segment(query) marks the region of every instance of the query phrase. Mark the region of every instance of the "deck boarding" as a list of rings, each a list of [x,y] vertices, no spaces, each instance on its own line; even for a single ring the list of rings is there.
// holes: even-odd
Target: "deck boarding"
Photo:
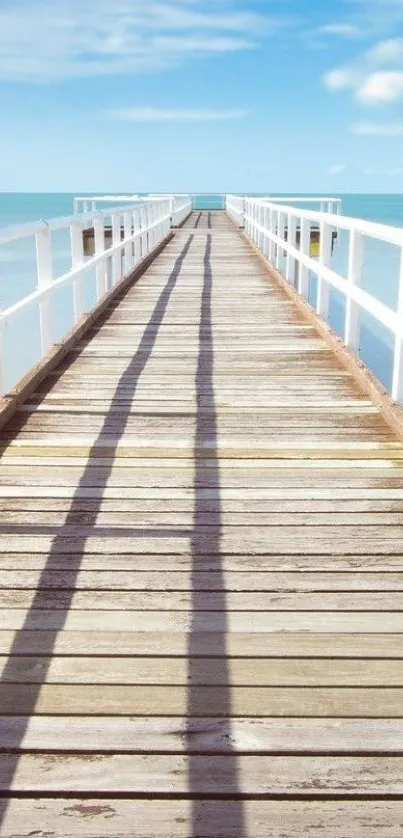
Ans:
[[[105,838],[299,838],[313,836],[383,838],[401,835],[403,819],[403,445],[312,326],[279,289],[259,259],[223,213],[196,212],[128,293],[111,306],[106,320],[77,345],[1,431],[0,500],[0,835]]]

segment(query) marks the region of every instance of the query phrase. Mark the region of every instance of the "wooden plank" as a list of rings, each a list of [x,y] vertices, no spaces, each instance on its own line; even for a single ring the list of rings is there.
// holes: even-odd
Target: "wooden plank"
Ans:
[[[235,765],[227,756],[210,756],[192,757],[192,793],[214,795],[218,785],[223,793],[234,794],[235,777],[238,792],[255,795],[276,794],[288,796],[302,795],[308,798],[314,793],[321,795],[338,794],[352,796],[357,785],[364,796],[402,794],[403,759],[399,757],[295,757],[291,760],[281,756],[238,756]],[[59,794],[66,790],[71,794],[75,792],[93,792],[137,794],[189,794],[189,766],[185,755],[91,755],[91,759],[78,755],[54,755],[50,758],[39,754],[26,755],[19,757],[11,783],[11,789],[26,792],[52,791]],[[0,755],[0,789],[7,788],[10,773],[9,766],[16,764],[15,756]]]
[[[82,551],[60,553],[57,542],[51,553],[25,553],[22,561],[20,553],[0,552],[0,567],[4,570],[20,569],[23,563],[24,569],[68,571],[75,574],[85,570],[92,571],[128,571],[139,570],[164,572],[169,571],[191,573],[196,567],[199,572],[218,571],[223,573],[247,571],[251,573],[258,572],[341,572],[401,572],[403,568],[403,556],[399,554],[352,555],[348,554],[335,555],[322,553],[307,555],[303,554],[235,555],[198,554],[197,557],[188,552],[180,555],[169,553],[163,555],[131,553],[120,555],[113,553],[93,554]]]
[[[396,660],[367,660],[362,661],[342,659],[326,660],[304,658],[300,661],[287,658],[254,658],[246,659],[228,658],[217,646],[217,657],[211,657],[207,660],[191,657],[191,640],[189,640],[189,658],[158,657],[159,651],[156,643],[153,657],[119,657],[118,650],[113,658],[96,656],[83,656],[75,658],[53,657],[0,657],[1,683],[40,684],[46,679],[46,684],[105,684],[167,686],[230,686],[232,690],[237,687],[276,687],[280,686],[303,687],[366,687],[403,687],[403,662]]]
[[[179,592],[244,592],[286,593],[290,594],[322,592],[354,592],[363,596],[370,592],[388,592],[392,594],[403,591],[403,572],[382,573],[375,569],[370,572],[352,570],[348,572],[304,571],[282,571],[246,570],[224,571],[223,563],[217,561],[215,570],[198,570],[197,566],[186,571],[176,570],[138,570],[134,562],[131,569],[122,570],[90,571],[69,569],[70,560],[67,560],[65,570],[46,569],[30,570],[19,570],[20,561],[14,568],[6,570],[0,568],[0,590],[46,589],[60,591],[64,589],[78,591],[96,592],[129,591],[154,592],[166,591]],[[151,563],[147,556],[143,561],[144,568]]]
[[[24,799],[12,799],[8,802],[3,829],[4,838],[30,838],[34,832],[50,834],[57,824],[57,838],[181,838],[193,838],[196,829],[198,835],[212,835],[216,838],[240,838],[240,822],[244,834],[262,838],[279,838],[280,834],[289,838],[312,838],[322,832],[335,838],[344,838],[353,834],[357,838],[401,838],[401,824],[403,820],[403,805],[401,801],[390,800],[376,801],[286,801],[228,800],[216,801],[160,800],[127,800],[110,797],[106,800],[92,797],[85,799],[51,799],[37,797]]]
[[[262,752],[276,754],[345,754],[383,754],[387,751],[395,755],[403,755],[403,727],[399,719],[276,719],[268,718],[248,719],[236,718],[231,721],[231,738],[228,737],[229,720],[216,718],[189,719],[183,729],[178,725],[178,718],[160,717],[137,718],[133,717],[87,717],[74,716],[69,719],[68,740],[64,750],[80,752],[143,753],[182,753],[199,754],[204,753],[245,754]],[[61,716],[0,716],[0,752],[12,749],[18,741],[21,752],[38,751],[60,752],[66,733],[66,718]]]
[[[252,612],[258,617],[262,614],[289,612],[293,613],[304,612],[390,612],[403,613],[403,591],[387,591],[322,592],[280,593],[247,591],[237,592],[223,590],[213,591],[169,591],[93,590],[26,590],[3,588],[0,592],[0,608],[32,608],[46,610],[99,610],[103,608],[109,611],[145,611],[181,613],[210,612],[218,613],[224,610],[229,613]],[[71,588],[75,587],[73,575],[71,581]]]
[[[114,611],[112,620],[107,610],[45,609],[34,608],[30,610],[4,607],[0,612],[0,629],[13,630],[27,629],[34,630],[67,630],[96,632],[104,630],[121,631],[131,631],[135,625],[137,631],[184,632],[223,634],[230,632],[252,633],[292,631],[358,633],[403,633],[403,615],[398,612],[329,612],[323,611],[309,612],[255,612],[251,611],[229,612],[198,611],[196,623],[191,612],[149,611]]]
[[[96,656],[108,655],[149,656],[158,655],[184,657],[189,655],[190,645],[193,657],[211,658],[217,656],[217,641],[211,633],[200,631],[188,633],[178,631],[136,630],[118,631],[106,626],[101,630],[91,633],[90,638],[86,631],[62,630],[56,634],[51,630],[38,629],[14,631],[0,630],[0,654],[5,655],[59,655],[66,656],[89,655]],[[307,657],[364,659],[369,658],[388,658],[392,669],[394,660],[403,659],[403,647],[401,634],[352,633],[315,633],[291,631],[282,633],[268,632],[229,632],[225,638],[225,652],[228,657],[253,657],[257,658],[280,657],[303,658]]]
[[[42,532],[46,532],[46,527],[64,526],[65,534],[72,525],[95,525],[94,513],[89,506],[74,503],[70,511],[67,505],[64,510],[45,512],[34,508],[34,503],[27,502],[27,510],[1,510],[1,519],[0,532],[17,532],[15,525],[19,527],[19,532],[25,524],[27,532],[35,526],[38,531],[39,525],[43,527]],[[134,512],[124,510],[120,512],[100,512],[96,517],[96,527],[106,526],[129,531],[139,527],[145,528],[170,527],[175,530],[180,527],[191,528],[194,522],[194,513],[185,511],[165,512],[158,510],[154,511]],[[362,527],[366,525],[401,525],[403,515],[398,512],[359,512],[346,513],[333,511],[328,513],[308,513],[295,512],[292,517],[296,526],[326,526],[345,525]],[[231,511],[220,514],[222,526],[248,527],[254,524],[260,528],[266,526],[285,527],[289,522],[289,512],[275,514],[270,511],[255,513]],[[212,510],[201,513],[198,517],[199,527],[212,526]],[[69,524],[65,523],[68,514]]]
[[[362,528],[352,527],[349,532],[347,527],[334,528],[330,533],[331,528],[305,527],[302,532],[296,531],[289,533],[274,527],[259,531],[252,529],[240,540],[238,528],[225,528],[219,544],[225,554],[243,554],[247,551],[255,555],[266,555],[269,548],[279,556],[296,554],[315,555],[401,555],[402,539],[400,528],[376,528]],[[130,536],[123,537],[113,533],[108,537],[108,528],[100,529],[94,537],[92,527],[83,528],[74,535],[64,535],[61,529],[58,541],[54,542],[57,530],[50,535],[18,535],[0,534],[0,552],[29,553],[81,554],[84,549],[95,554],[110,554],[112,549],[121,554],[137,552],[159,555],[189,555],[192,540],[195,555],[217,555],[218,530],[205,532],[199,531],[195,538],[190,531],[177,532],[164,529],[153,531],[133,530]]]

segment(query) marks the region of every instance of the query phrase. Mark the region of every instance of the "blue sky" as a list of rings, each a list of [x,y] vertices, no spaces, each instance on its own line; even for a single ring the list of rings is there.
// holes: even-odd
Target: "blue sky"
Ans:
[[[0,84],[1,120],[0,189],[22,191],[282,191],[286,192],[403,191],[403,0],[145,0],[0,0]]]

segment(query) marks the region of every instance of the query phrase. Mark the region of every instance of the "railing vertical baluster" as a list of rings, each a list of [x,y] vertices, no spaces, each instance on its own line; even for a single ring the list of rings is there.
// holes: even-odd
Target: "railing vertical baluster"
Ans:
[[[309,257],[310,253],[311,221],[306,218],[301,218],[300,243],[300,251],[303,256]],[[298,291],[304,298],[308,298],[309,288],[309,270],[307,266],[301,262],[299,263],[298,284]]]
[[[133,245],[133,266],[137,265],[141,259],[141,238],[140,234],[141,226],[141,211],[142,210],[138,209],[133,212],[133,234],[138,234],[134,240]]]
[[[272,207],[270,211],[270,226],[269,228],[272,235],[276,235],[276,221],[277,215],[276,210]],[[275,260],[276,244],[270,236],[269,241],[269,245],[268,258],[272,265],[274,265]]]
[[[399,294],[397,312],[398,330],[395,335],[393,367],[392,388],[392,397],[398,404],[403,404],[403,244],[400,249]]]
[[[329,285],[324,278],[323,273],[324,268],[329,267],[331,259],[332,229],[327,223],[325,217],[320,220],[320,252],[319,261],[318,284],[316,311],[325,319],[327,320],[329,303]]]
[[[83,234],[83,227],[82,223],[79,222],[70,224],[71,259],[73,269],[79,269],[84,263],[85,259],[84,255]],[[83,313],[85,308],[84,288],[82,275],[78,275],[73,282],[73,291],[74,313],[75,322],[77,322]]]
[[[269,243],[270,243],[269,239],[268,234],[270,227],[270,222],[271,210],[269,207],[265,207],[264,212],[264,220],[263,224],[264,228],[264,239],[263,252],[266,259],[268,258],[269,248]]]
[[[360,285],[363,259],[363,236],[356,230],[350,231],[348,266],[348,273],[349,291],[346,296],[345,329],[344,339],[347,346],[355,351],[359,351],[359,335],[360,331],[359,324],[359,306],[352,298],[350,292],[354,285]]]
[[[42,358],[52,344],[54,339],[53,316],[53,303],[51,293],[51,289],[53,274],[53,270],[51,244],[51,235],[48,226],[37,232],[35,239],[36,241],[36,256],[38,289],[48,289],[39,306],[40,312],[40,322],[41,352]]]
[[[142,233],[141,238],[141,257],[143,260],[147,253],[147,248],[148,236],[147,232],[148,220],[148,214],[147,207],[144,206],[140,208],[140,213],[141,217],[140,221]]]
[[[293,212],[289,212],[288,217],[288,244],[295,248],[296,246],[296,217]],[[286,264],[286,278],[290,283],[295,284],[295,258],[287,251]]]
[[[132,235],[132,212],[124,212],[124,235],[125,239],[130,239]],[[130,243],[125,245],[125,273],[129,273],[131,270],[133,265],[132,258],[132,244]]]
[[[119,248],[114,254],[112,258],[112,285],[115,285],[122,275],[122,252]],[[121,242],[121,214],[112,214],[112,245],[115,246]]]
[[[148,205],[147,208],[147,255],[151,252],[153,245],[153,232],[152,228],[153,220],[153,210],[152,205]]]
[[[94,236],[95,254],[98,255],[105,252],[105,239],[104,218],[101,216],[96,216],[93,223],[94,229]],[[96,285],[97,301],[103,296],[107,289],[107,269],[106,262],[105,260],[96,265]]]
[[[285,216],[283,212],[279,210],[278,214],[277,235],[280,240],[284,243],[285,233]],[[277,270],[281,270],[281,261],[284,256],[284,248],[280,245],[278,245],[276,255],[276,266]]]
[[[5,324],[0,315],[0,396],[5,394],[7,384],[5,376],[5,370],[4,357],[5,359],[4,350],[4,340]]]
[[[259,223],[259,235],[258,239],[259,243],[259,249],[264,253],[264,243],[265,239],[263,230],[264,226],[264,222],[265,216],[264,207],[265,206],[261,205],[259,211],[258,217]]]

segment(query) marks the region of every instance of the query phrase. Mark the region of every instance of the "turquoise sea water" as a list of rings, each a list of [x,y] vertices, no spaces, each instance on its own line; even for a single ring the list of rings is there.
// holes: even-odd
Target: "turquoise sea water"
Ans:
[[[35,242],[31,239],[0,246],[0,307],[4,308],[24,297],[36,287],[35,259]],[[74,194],[62,193],[39,194],[0,193],[0,228],[35,220],[73,214]],[[362,280],[362,286],[381,301],[393,308],[397,306],[399,270],[399,253],[397,247],[366,239]],[[23,315],[7,327],[3,349],[3,369],[7,369],[6,388],[15,383],[39,358],[39,330],[38,315],[35,311]],[[342,214],[403,227],[403,194],[333,194],[342,199]],[[361,316],[360,355],[387,387],[390,388],[393,343],[390,333],[363,312]],[[70,289],[62,289],[57,292],[55,303],[56,340],[61,338],[72,322],[72,297]],[[59,276],[70,268],[70,251],[67,231],[53,233],[54,277]],[[342,335],[344,319],[344,301],[339,293],[331,291],[329,320],[334,329]],[[341,275],[346,276],[348,235],[341,232],[334,251],[332,265]],[[223,195],[210,193],[196,195],[196,209],[220,209],[223,205]],[[86,285],[86,307],[90,307],[95,302],[95,277],[88,275]],[[310,283],[310,300],[314,304],[316,295],[316,280],[312,275]]]

